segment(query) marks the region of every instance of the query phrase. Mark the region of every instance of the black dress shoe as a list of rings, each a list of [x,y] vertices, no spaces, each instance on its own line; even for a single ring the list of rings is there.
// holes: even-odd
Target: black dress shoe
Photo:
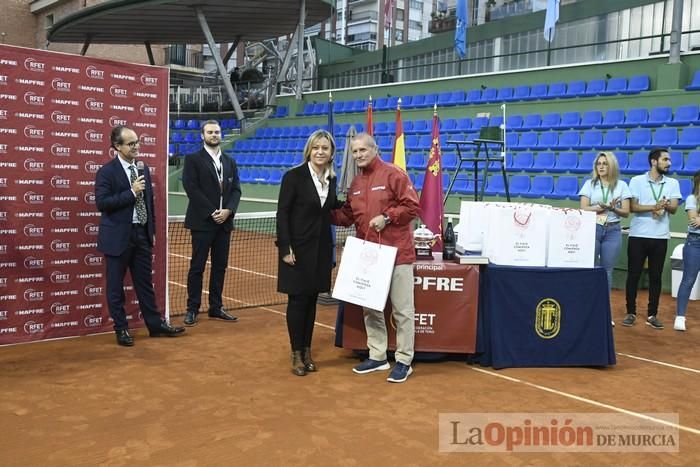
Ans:
[[[222,308],[223,309],[215,310],[210,310],[207,315],[211,318],[224,320],[225,321],[235,322],[239,319],[235,316],[231,315],[228,313]]]
[[[196,312],[191,311],[187,311],[183,322],[184,322],[185,326],[195,326],[198,322],[198,317]]]
[[[149,329],[149,333],[150,337],[175,337],[180,335],[185,332],[185,328],[178,326],[172,326],[166,322],[162,321],[159,327],[153,329]]]
[[[134,341],[127,328],[123,330],[119,330],[115,331],[117,343],[121,346],[125,346],[129,347],[134,345]]]

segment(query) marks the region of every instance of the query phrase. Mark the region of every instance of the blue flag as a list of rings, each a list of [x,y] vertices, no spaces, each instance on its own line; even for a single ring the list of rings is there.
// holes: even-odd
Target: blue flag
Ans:
[[[550,42],[553,41],[555,32],[555,26],[559,18],[559,14],[560,0],[547,0],[546,14],[545,18],[544,29],[544,39]]]
[[[455,48],[460,58],[464,58],[466,55],[467,27],[468,20],[467,9],[467,0],[457,0],[456,7],[456,17],[457,19],[455,33]]]

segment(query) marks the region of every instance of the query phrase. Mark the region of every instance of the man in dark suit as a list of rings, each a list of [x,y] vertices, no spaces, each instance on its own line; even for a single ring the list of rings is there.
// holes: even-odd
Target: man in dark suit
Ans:
[[[237,317],[231,315],[223,307],[222,294],[225,275],[228,264],[231,232],[234,226],[233,219],[241,199],[241,188],[236,164],[232,157],[223,156],[220,148],[221,138],[221,127],[217,121],[209,120],[201,126],[201,135],[204,145],[201,151],[186,155],[183,172],[183,185],[189,199],[185,220],[185,227],[191,230],[192,244],[192,255],[187,283],[188,293],[187,307],[184,325],[193,326],[197,324],[202,292],[203,273],[207,259],[211,252],[211,267],[209,284],[208,317],[231,322],[237,321]]]
[[[113,320],[118,345],[133,346],[135,342],[129,332],[124,303],[123,283],[127,267],[130,272],[143,317],[151,337],[174,337],[184,332],[185,328],[169,326],[157,309],[152,280],[152,250],[155,232],[153,195],[150,174],[147,166],[140,176],[135,165],[135,159],[138,155],[139,141],[135,131],[123,126],[116,126],[111,133],[111,146],[119,155],[100,168],[96,174],[95,189],[96,204],[101,216],[97,248],[104,254],[106,261],[107,299],[110,314]]]

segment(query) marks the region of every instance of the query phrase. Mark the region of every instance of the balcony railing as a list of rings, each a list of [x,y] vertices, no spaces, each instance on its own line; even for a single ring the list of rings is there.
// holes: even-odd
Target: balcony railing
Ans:
[[[204,61],[202,52],[194,50],[188,49],[183,45],[171,45],[166,48],[165,58],[168,65],[178,65],[193,68],[202,69]]]

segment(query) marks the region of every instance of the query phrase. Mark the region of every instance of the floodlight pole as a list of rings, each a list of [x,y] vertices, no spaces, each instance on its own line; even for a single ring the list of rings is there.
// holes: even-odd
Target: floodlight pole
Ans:
[[[683,7],[683,0],[675,0],[673,3],[672,18],[672,22],[670,38],[669,60],[668,61],[669,64],[681,64],[680,53]],[[662,42],[663,44],[663,37]]]

